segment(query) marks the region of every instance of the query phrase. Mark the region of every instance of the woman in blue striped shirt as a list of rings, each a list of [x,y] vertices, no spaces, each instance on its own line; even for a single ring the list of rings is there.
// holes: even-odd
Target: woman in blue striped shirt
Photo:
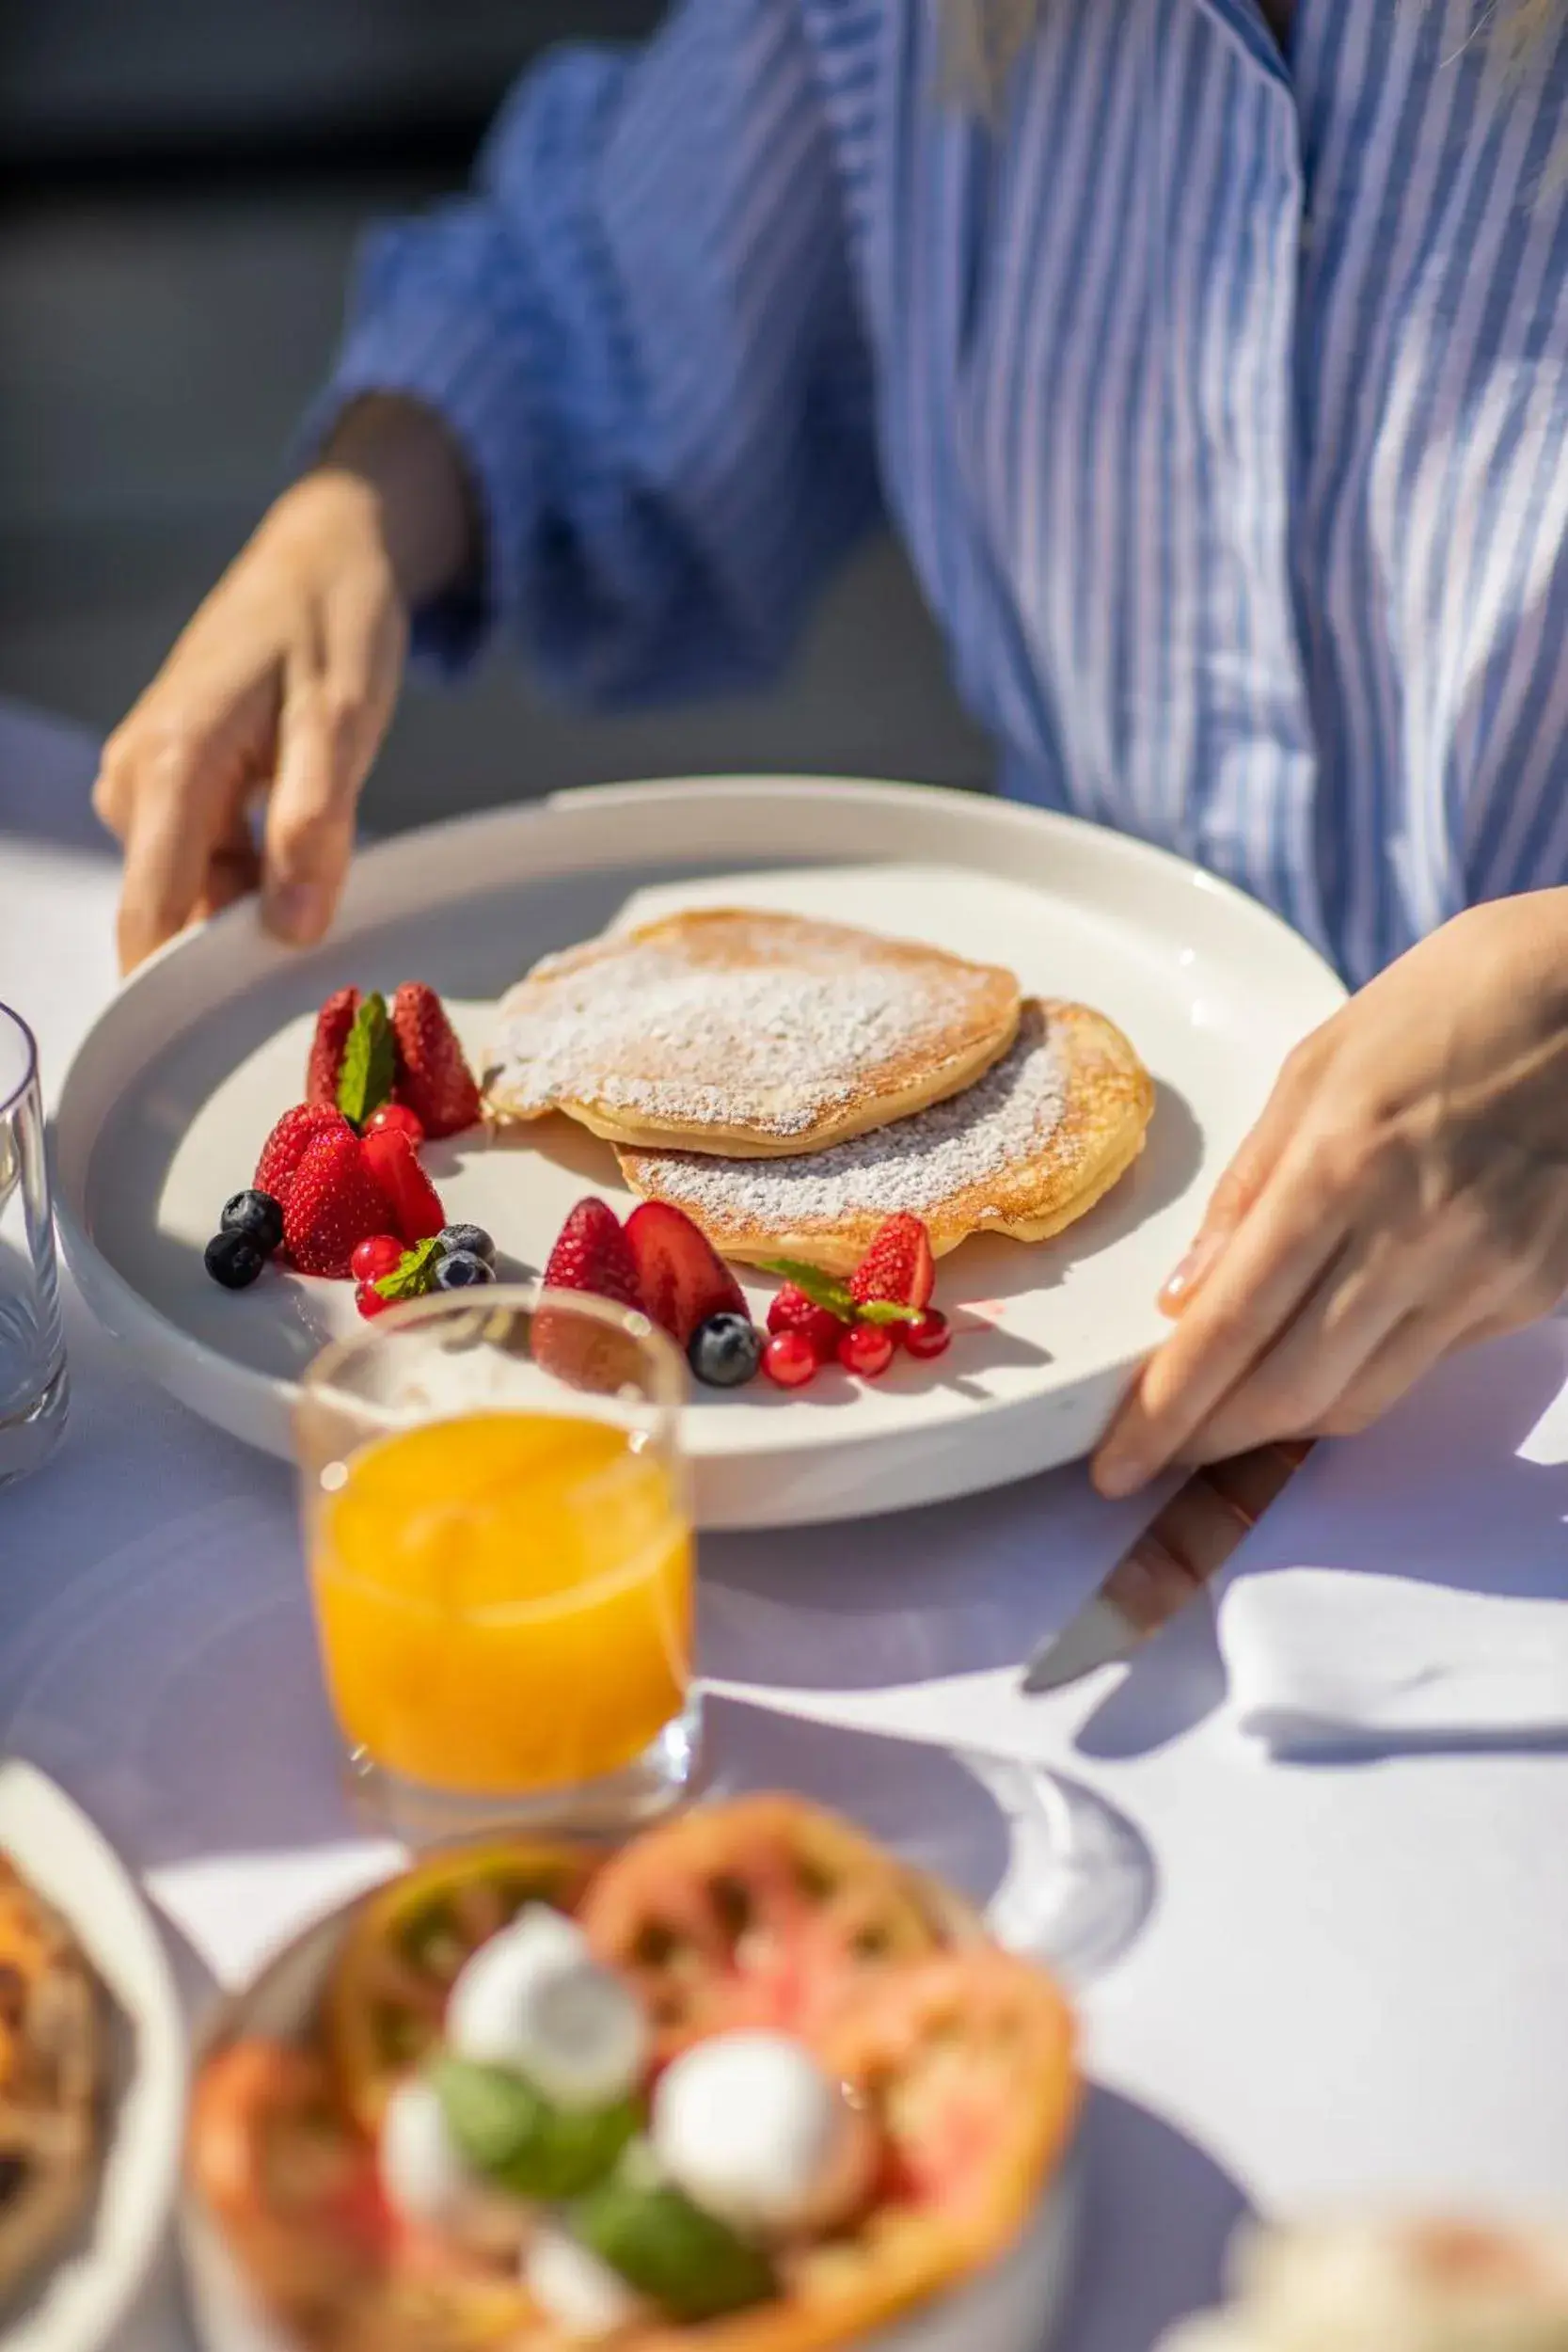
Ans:
[[[1172,1457],[1208,1461],[1284,1433],[1361,1426],[1449,1348],[1541,1311],[1568,1277],[1568,5],[1562,0],[683,0],[644,51],[566,50],[527,79],[501,114],[468,199],[378,238],[314,436],[324,454],[274,509],[106,750],[98,805],[127,846],[121,949],[129,961],[255,876],[242,814],[256,781],[273,783],[261,885],[274,928],[305,941],[324,930],[350,852],[355,798],[391,710],[407,638],[453,669],[505,628],[561,690],[602,704],[734,685],[772,669],[823,577],[883,514],[900,532],[945,630],[959,688],[994,737],[1005,788],[1162,841],[1255,893],[1331,954],[1359,993],[1290,1063],[1166,1298],[1180,1317],[1100,1457],[1101,1484],[1124,1491]]]

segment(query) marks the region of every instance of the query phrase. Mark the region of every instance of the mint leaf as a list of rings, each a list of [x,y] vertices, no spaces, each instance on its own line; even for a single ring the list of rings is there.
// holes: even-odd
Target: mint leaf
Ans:
[[[763,1270],[795,1285],[815,1304],[833,1313],[846,1322],[852,1322],[857,1316],[857,1308],[847,1284],[814,1265],[787,1259],[760,1262]]]
[[[890,1300],[874,1299],[860,1304],[856,1310],[859,1319],[874,1325],[888,1325],[903,1322],[911,1323],[919,1319],[922,1311],[903,1303]]]
[[[431,1236],[405,1251],[396,1267],[372,1285],[380,1296],[390,1301],[404,1300],[425,1295],[436,1288],[436,1266],[441,1253],[438,1236]]]
[[[361,1001],[346,1042],[337,1090],[338,1108],[357,1126],[361,1126],[372,1112],[391,1099],[395,1076],[394,1045],[385,1000],[379,993],[371,993]]]

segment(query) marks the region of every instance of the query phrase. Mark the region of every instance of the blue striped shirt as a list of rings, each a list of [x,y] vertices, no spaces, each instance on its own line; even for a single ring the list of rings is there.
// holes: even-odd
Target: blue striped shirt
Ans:
[[[564,50],[515,90],[484,151],[472,197],[373,240],[326,407],[367,389],[402,389],[440,410],[466,452],[488,526],[482,586],[420,618],[425,646],[457,662],[499,618],[561,689],[603,704],[734,686],[775,667],[823,576],[885,514],[902,535],[945,634],[960,692],[995,739],[1006,788],[1173,846],[1275,906],[1358,981],[1465,902],[1568,878],[1568,37],[1554,33],[1512,74],[1483,36],[1488,0],[1297,0],[1288,57],[1254,0],[1042,0],[1039,24],[989,116],[946,93],[936,0],[685,0],[644,50]]]

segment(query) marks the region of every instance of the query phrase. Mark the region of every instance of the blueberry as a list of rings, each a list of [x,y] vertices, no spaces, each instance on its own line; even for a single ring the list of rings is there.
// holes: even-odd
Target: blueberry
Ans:
[[[209,1276],[230,1290],[243,1289],[255,1281],[263,1269],[264,1255],[246,1232],[230,1230],[219,1232],[206,1245],[204,1263]]]
[[[461,1253],[473,1254],[493,1268],[497,1258],[496,1245],[487,1232],[474,1224],[456,1224],[444,1227],[438,1235],[439,1254],[446,1258]]]
[[[758,1370],[764,1346],[763,1336],[747,1317],[731,1311],[714,1314],[697,1327],[688,1345],[688,1358],[695,1376],[705,1385],[721,1388],[736,1387],[751,1380]]]
[[[493,1282],[495,1279],[494,1268],[482,1257],[470,1249],[461,1249],[436,1258],[435,1278],[437,1288],[449,1290]]]
[[[243,1234],[263,1257],[272,1255],[283,1239],[284,1218],[282,1207],[272,1196],[257,1189],[247,1189],[233,1196],[225,1206],[220,1218],[222,1232]]]

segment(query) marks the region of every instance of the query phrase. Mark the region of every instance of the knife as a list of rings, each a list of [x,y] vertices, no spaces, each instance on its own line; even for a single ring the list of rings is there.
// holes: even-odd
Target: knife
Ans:
[[[1107,1664],[1125,1662],[1222,1569],[1312,1450],[1310,1441],[1280,1441],[1197,1470],[1178,1489],[1118,1561],[1101,1585],[1064,1629],[1046,1637],[1032,1653],[1021,1679],[1023,1692],[1033,1695],[1063,1690]]]

